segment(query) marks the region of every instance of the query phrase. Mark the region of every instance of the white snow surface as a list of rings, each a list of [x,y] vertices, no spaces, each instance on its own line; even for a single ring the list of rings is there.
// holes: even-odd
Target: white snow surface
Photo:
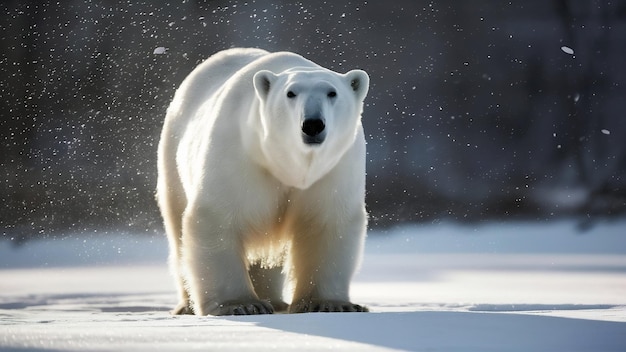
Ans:
[[[171,316],[168,311],[175,303],[174,285],[166,266],[167,247],[165,237],[122,234],[68,236],[64,239],[33,241],[17,246],[8,240],[0,241],[0,351],[83,351],[298,350],[343,350],[358,351],[381,350],[438,351],[626,351],[626,220],[598,223],[582,232],[573,220],[536,223],[513,223],[404,225],[387,231],[370,231],[362,266],[352,285],[352,301],[370,306],[371,313],[321,313],[231,317]]]

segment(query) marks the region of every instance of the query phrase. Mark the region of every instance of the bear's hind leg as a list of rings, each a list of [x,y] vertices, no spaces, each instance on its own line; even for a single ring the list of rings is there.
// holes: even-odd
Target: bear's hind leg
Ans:
[[[286,311],[288,307],[287,303],[283,301],[283,288],[285,277],[282,271],[282,267],[264,268],[259,264],[251,264],[249,270],[249,274],[256,293],[259,298],[270,302],[276,312]]]
[[[174,315],[189,314],[193,314],[188,292],[185,284],[182,259],[182,222],[183,210],[185,206],[185,201],[181,185],[173,171],[162,171],[159,175],[159,184],[157,190],[157,198],[160,210],[164,221],[164,225],[168,240],[169,248],[169,260],[170,270],[175,280],[178,293],[178,305],[170,312]]]
[[[181,232],[180,230],[176,231],[170,223],[168,234],[169,249],[170,253],[169,255],[170,269],[175,279],[178,293],[178,304],[171,312],[172,315],[192,315],[194,314],[185,282],[184,275],[184,271],[182,259],[182,253]],[[179,220],[177,224],[181,224]]]

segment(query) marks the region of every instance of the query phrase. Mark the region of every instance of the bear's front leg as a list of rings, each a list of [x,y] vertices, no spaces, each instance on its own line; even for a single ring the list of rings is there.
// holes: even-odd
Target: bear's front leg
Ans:
[[[269,314],[273,313],[273,309],[270,303],[259,299],[255,293],[247,270],[246,263],[238,234],[227,226],[215,226],[221,222],[208,212],[200,212],[196,210],[186,212],[183,228],[183,254],[189,295],[193,305],[194,313],[198,315],[236,315]]]
[[[289,308],[289,313],[318,312],[368,312],[367,307],[350,302],[349,293],[350,282],[359,262],[363,246],[366,220],[364,211],[356,214],[347,221],[339,220],[334,223],[326,223],[315,226],[301,227],[293,242],[291,255],[293,268],[293,274],[296,284],[293,300]]]

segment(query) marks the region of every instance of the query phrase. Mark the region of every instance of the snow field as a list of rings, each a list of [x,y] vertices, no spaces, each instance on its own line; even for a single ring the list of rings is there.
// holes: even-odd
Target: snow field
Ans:
[[[65,240],[33,242],[14,249],[7,241],[0,243],[0,350],[38,351],[135,350],[312,350],[512,351],[625,351],[626,344],[626,221],[602,223],[585,232],[579,232],[571,220],[544,224],[530,223],[491,224],[477,226],[442,224],[400,227],[383,233],[370,233],[361,272],[356,276],[352,290],[353,301],[368,305],[373,313],[318,313],[314,314],[232,317],[169,316],[168,311],[175,303],[174,286],[165,264],[167,250],[164,238],[143,236],[73,237]]]

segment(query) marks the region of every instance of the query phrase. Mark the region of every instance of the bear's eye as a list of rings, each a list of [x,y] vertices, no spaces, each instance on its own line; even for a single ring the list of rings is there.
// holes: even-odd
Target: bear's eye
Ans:
[[[337,96],[337,93],[335,91],[331,91],[326,95],[330,98],[333,98]]]
[[[287,97],[289,98],[293,98],[297,96],[296,95],[293,91],[288,91],[287,93]]]

